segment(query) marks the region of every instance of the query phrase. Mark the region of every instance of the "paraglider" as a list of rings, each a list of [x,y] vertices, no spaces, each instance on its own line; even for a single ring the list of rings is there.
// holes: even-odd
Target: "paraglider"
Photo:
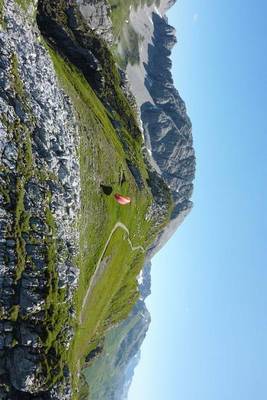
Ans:
[[[118,204],[122,205],[126,205],[131,203],[131,198],[127,196],[124,196],[118,193],[115,193],[114,197]]]
[[[127,196],[122,195],[118,193],[115,193],[114,196],[116,202],[121,205],[126,205],[131,203],[131,198]],[[100,186],[102,190],[105,195],[109,196],[112,194],[113,190],[112,186],[105,185],[101,184]]]
[[[108,182],[101,182],[100,185],[101,190],[106,196],[110,196],[113,192],[113,185],[118,185],[122,186],[126,182],[126,178],[125,173],[123,169],[120,169],[119,176],[120,174],[119,179],[114,180],[116,181]],[[117,203],[121,205],[127,205],[131,203],[131,198],[125,195],[121,194],[117,192],[114,194],[114,198]]]

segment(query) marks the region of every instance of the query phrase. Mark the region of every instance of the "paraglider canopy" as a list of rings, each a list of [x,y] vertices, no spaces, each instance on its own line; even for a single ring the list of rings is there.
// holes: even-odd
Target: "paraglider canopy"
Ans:
[[[116,201],[121,205],[126,205],[131,203],[131,198],[127,196],[124,196],[118,193],[117,192],[114,196]]]

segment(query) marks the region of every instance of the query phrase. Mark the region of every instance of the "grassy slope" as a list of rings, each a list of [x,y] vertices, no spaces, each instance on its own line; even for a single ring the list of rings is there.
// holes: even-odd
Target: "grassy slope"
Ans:
[[[3,17],[4,11],[3,13],[4,5],[4,0],[0,0],[0,29],[1,31],[1,26],[3,23]]]
[[[153,240],[153,227],[150,222],[145,220],[145,214],[152,201],[150,189],[146,186],[147,172],[141,154],[141,144],[126,133],[129,154],[126,153],[108,117],[107,112],[87,82],[77,69],[62,59],[57,53],[50,49],[51,56],[61,83],[71,98],[78,117],[81,138],[80,155],[81,179],[82,189],[81,196],[82,206],[80,220],[80,256],[78,261],[80,268],[80,283],[76,298],[76,311],[80,316],[82,302],[99,259],[110,233],[116,222],[120,221],[126,225],[130,232],[130,238],[134,246],[141,244],[145,247]],[[116,229],[103,257],[108,259],[108,265],[104,273],[100,275],[99,279],[92,292],[82,318],[83,324],[77,322],[75,338],[68,356],[68,360],[74,379],[74,387],[78,387],[77,365],[82,365],[85,357],[97,344],[109,327],[127,316],[138,295],[136,277],[143,265],[144,257],[142,253],[132,251],[125,237],[125,232],[121,229]],[[123,207],[115,203],[113,195],[109,196],[104,195],[100,187],[100,183],[107,184],[113,183],[113,193],[118,192],[132,196],[131,206]],[[143,190],[138,189],[134,179],[126,164],[126,159],[131,157],[135,161],[142,175],[145,184]],[[126,181],[121,185],[120,179],[123,173]]]
[[[107,240],[116,222],[120,221],[126,225],[130,233],[130,238],[134,246],[141,245],[147,248],[156,234],[152,222],[145,221],[146,212],[153,199],[147,183],[148,176],[142,156],[140,135],[134,139],[135,128],[133,112],[118,84],[118,72],[114,70],[114,63],[107,63],[111,70],[109,78],[115,82],[107,95],[115,98],[114,102],[122,112],[113,111],[112,119],[116,119],[120,123],[124,144],[120,141],[118,135],[110,121],[109,114],[84,77],[75,67],[62,58],[54,50],[48,48],[62,87],[71,99],[76,112],[79,128],[80,142],[81,200],[82,204],[80,219],[80,253],[77,262],[80,268],[80,281],[75,300],[76,314],[80,316],[82,303],[95,269]],[[75,337],[70,350],[65,349],[61,337],[62,328],[70,317],[63,303],[64,293],[57,288],[56,263],[55,225],[48,205],[46,212],[46,222],[51,234],[48,243],[48,279],[49,287],[47,291],[45,328],[47,332],[45,344],[46,352],[59,356],[59,364],[57,369],[48,363],[47,368],[48,382],[57,381],[63,372],[63,367],[67,361],[72,372],[74,388],[78,388],[78,380],[77,367],[83,364],[84,358],[99,342],[108,328],[127,316],[138,295],[136,277],[143,265],[144,255],[138,251],[132,252],[123,230],[119,229],[115,231],[103,257],[108,259],[107,269],[100,276],[88,301],[80,325],[78,317],[75,328]],[[24,187],[18,186],[16,214],[17,218],[16,233],[19,245],[22,230],[27,228],[28,215],[24,217],[22,206]],[[30,173],[41,174],[41,171],[33,171],[31,156],[31,138],[26,135],[25,140],[21,145],[25,151],[21,163],[21,174],[27,178]],[[130,206],[122,207],[115,202],[113,195],[109,196],[104,195],[100,187],[101,183],[113,185],[113,193],[117,192],[130,195],[133,201]],[[23,99],[24,95],[23,87],[19,78],[16,57],[13,61],[14,92]],[[144,187],[140,191],[127,165],[126,158],[136,165],[142,176]],[[26,10],[31,0],[17,0],[18,4]],[[24,266],[24,251],[23,243],[17,250],[22,259],[21,265]],[[18,309],[13,309],[11,319],[17,319]],[[0,0],[0,17],[4,1]],[[127,123],[131,130],[127,132]],[[121,183],[122,175],[126,179]],[[18,280],[22,271],[18,271]],[[76,391],[74,399],[79,397]],[[44,180],[49,177],[44,175]]]

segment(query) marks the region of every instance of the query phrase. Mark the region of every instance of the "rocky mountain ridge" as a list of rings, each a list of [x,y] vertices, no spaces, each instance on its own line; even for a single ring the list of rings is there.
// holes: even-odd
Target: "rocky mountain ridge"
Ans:
[[[141,112],[141,119],[145,135],[146,145],[150,152],[153,165],[160,174],[170,189],[175,206],[173,210],[170,223],[161,233],[151,249],[151,257],[160,249],[173,234],[192,208],[191,198],[193,189],[193,182],[195,174],[195,158],[192,135],[192,126],[186,111],[185,104],[174,85],[171,71],[172,63],[170,56],[173,47],[177,42],[175,29],[169,25],[166,15],[167,10],[174,5],[175,1],[162,0],[159,8],[154,6],[142,7],[132,11],[128,20],[142,39],[139,44],[140,63],[127,66],[127,72],[131,88],[136,99]]]

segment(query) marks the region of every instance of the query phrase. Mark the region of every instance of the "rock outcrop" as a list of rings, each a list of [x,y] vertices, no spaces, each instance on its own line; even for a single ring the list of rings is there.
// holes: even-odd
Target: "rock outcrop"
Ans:
[[[110,8],[109,3],[105,0],[77,0],[77,3],[82,14],[89,27],[99,36],[103,38],[110,46],[113,42],[113,31],[112,22],[110,18]]]
[[[73,295],[78,279],[78,270],[74,262],[78,249],[78,233],[75,226],[79,210],[79,191],[80,183],[77,151],[79,146],[76,123],[71,103],[59,86],[52,63],[42,42],[37,28],[32,21],[32,16],[36,10],[33,4],[25,14],[15,1],[10,0],[4,3],[5,29],[0,31],[0,169],[0,307],[1,311],[0,334],[0,399],[24,399],[28,396],[43,393],[39,399],[53,398],[70,399],[68,371],[65,371],[65,381],[61,389],[57,388],[47,391],[49,369],[57,366],[56,355],[49,354],[48,338],[55,339],[68,346],[72,338],[72,331],[67,321],[61,333],[53,331],[55,327],[50,324],[51,331],[47,330],[49,326],[49,318],[57,318],[60,308],[60,302],[71,305]],[[65,312],[71,317],[71,311],[68,307]],[[58,287],[62,294],[59,299]]]

